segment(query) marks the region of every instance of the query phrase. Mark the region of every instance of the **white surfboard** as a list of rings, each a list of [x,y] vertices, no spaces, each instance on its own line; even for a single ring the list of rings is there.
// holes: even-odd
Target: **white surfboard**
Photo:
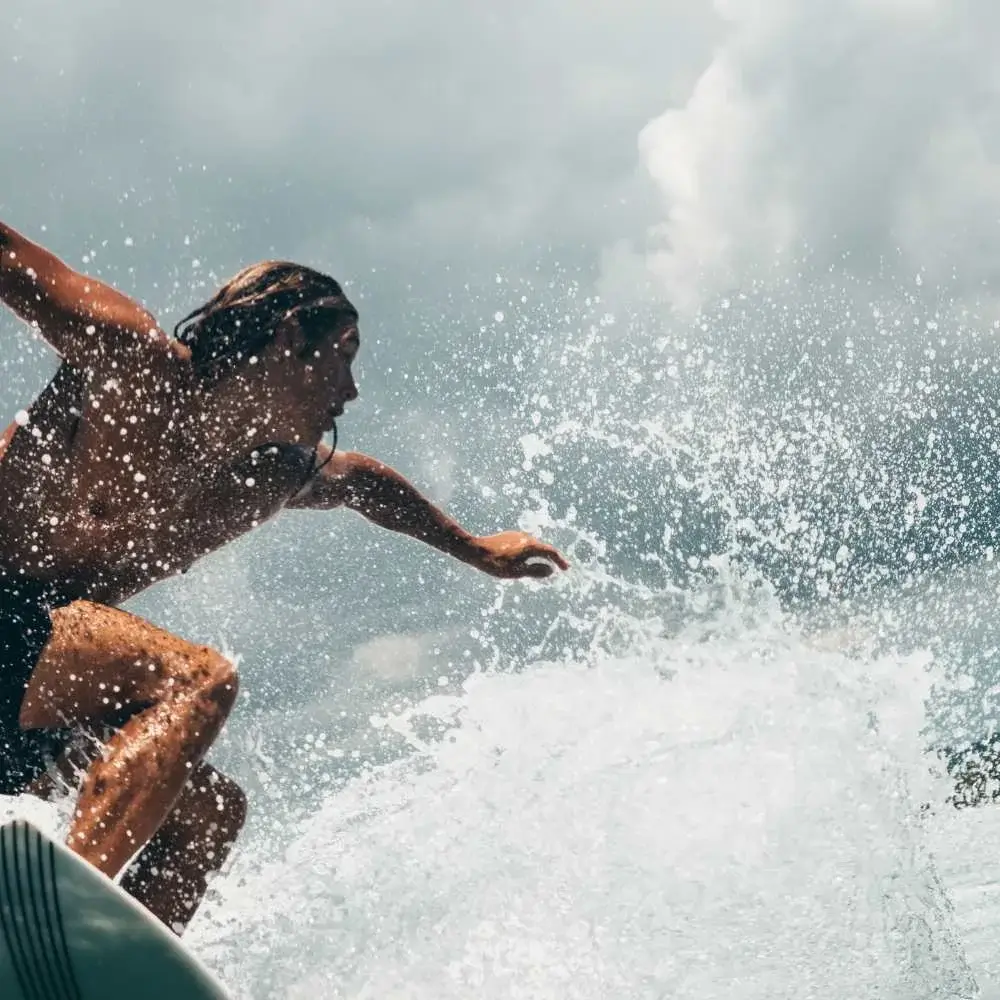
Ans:
[[[22,819],[0,825],[0,997],[4,1000],[212,1000],[231,1000],[223,988],[164,926],[102,873]]]

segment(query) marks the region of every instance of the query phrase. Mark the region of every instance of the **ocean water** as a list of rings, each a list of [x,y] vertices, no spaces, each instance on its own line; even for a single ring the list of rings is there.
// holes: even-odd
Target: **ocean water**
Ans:
[[[751,624],[737,608],[699,627],[645,641],[587,663],[537,662],[515,675],[473,675],[458,694],[431,697],[403,713],[374,720],[411,740],[413,755],[355,779],[301,822],[282,857],[258,870],[246,850],[190,941],[242,995],[305,997],[930,997],[975,995],[976,975],[933,846],[932,823],[920,807],[943,792],[927,769],[921,738],[929,665],[924,655],[857,657],[818,647],[775,613]]]
[[[474,673],[453,693],[430,696],[399,713],[371,717],[370,725],[405,740],[411,751],[392,763],[366,769],[293,822],[250,834],[186,939],[239,997],[679,997],[973,997],[1000,980],[995,930],[1000,914],[1000,811],[924,807],[944,800],[949,784],[929,767],[924,728],[934,665],[928,653],[878,654],[857,647],[871,641],[837,630],[809,633],[768,602],[732,593],[677,631],[646,621],[645,634],[615,656],[600,654],[588,662],[538,661],[515,673]],[[22,800],[9,806],[57,832],[64,827],[64,811]],[[334,752],[317,751],[312,765],[335,764]]]
[[[497,506],[568,551],[575,568],[555,585],[494,586],[460,568],[424,569],[426,555],[405,549],[398,575],[373,578],[370,591],[341,597],[335,624],[323,586],[282,599],[276,566],[293,551],[293,529],[244,541],[138,608],[244,656],[249,701],[217,756],[250,790],[255,813],[244,840],[185,938],[240,998],[899,998],[1000,996],[1000,807],[955,810],[946,801],[952,787],[937,751],[986,737],[995,730],[998,658],[993,429],[995,372],[988,324],[908,293],[874,305],[847,283],[802,300],[765,292],[734,299],[682,330],[587,298],[555,312],[543,297],[506,316],[428,367],[503,443],[486,455],[458,420],[437,426],[437,443],[461,468],[476,468],[476,492],[453,500],[476,515]],[[275,613],[295,635],[339,636],[338,663],[318,682],[314,647],[273,637]],[[516,401],[492,399],[481,357],[517,375]],[[262,697],[253,648],[265,645],[282,682]],[[4,804],[59,829],[59,809],[20,801]],[[351,579],[354,556],[344,536],[333,534]]]

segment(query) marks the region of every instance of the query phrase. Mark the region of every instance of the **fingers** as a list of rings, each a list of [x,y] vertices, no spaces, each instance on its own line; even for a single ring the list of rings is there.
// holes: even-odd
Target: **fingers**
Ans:
[[[527,577],[539,579],[548,578],[554,574],[556,568],[549,562],[541,561],[542,557],[536,555],[529,557],[525,557],[507,564],[505,568],[500,568],[492,574],[501,578],[510,578],[514,579]],[[568,564],[559,568],[568,568]],[[526,561],[530,558],[537,561]]]
[[[523,570],[523,575],[529,576],[535,578],[546,578],[552,575],[554,570],[550,564],[541,562],[532,562],[524,565]]]
[[[525,558],[541,558],[549,561],[555,565],[559,570],[568,570],[570,566],[568,562],[557,549],[550,545],[536,542],[530,547],[530,551],[525,553]]]
[[[548,555],[559,569],[564,571],[569,569],[569,563],[558,550],[550,547],[550,551]]]
[[[529,577],[539,579],[547,578],[553,575],[557,569],[566,571],[569,567],[569,563],[555,548],[547,544],[532,540],[518,558],[512,575],[519,577]]]
[[[569,569],[570,564],[557,549],[522,532],[510,531],[488,539],[489,542],[502,543],[494,546],[494,553],[489,565],[482,566],[489,574],[502,578],[529,578],[543,579],[552,576],[557,570],[564,571]]]

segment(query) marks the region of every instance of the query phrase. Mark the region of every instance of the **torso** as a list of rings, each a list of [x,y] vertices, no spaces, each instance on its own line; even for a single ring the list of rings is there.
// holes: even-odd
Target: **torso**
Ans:
[[[61,595],[117,605],[163,577],[184,571],[201,556],[221,546],[276,514],[306,483],[313,471],[314,450],[299,446],[255,443],[245,453],[206,460],[208,430],[199,422],[188,373],[172,360],[158,362],[175,368],[126,374],[108,368],[85,374],[64,363],[31,408],[27,424],[10,428],[0,443],[0,569],[52,583]]]

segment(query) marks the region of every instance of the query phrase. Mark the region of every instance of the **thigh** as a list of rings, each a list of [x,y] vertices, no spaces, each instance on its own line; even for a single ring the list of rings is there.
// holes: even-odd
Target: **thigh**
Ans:
[[[117,723],[130,714],[170,696],[178,696],[210,679],[222,657],[209,648],[188,642],[128,612],[83,600],[52,610],[52,631],[28,682],[20,710],[21,728],[57,728],[75,724]]]

